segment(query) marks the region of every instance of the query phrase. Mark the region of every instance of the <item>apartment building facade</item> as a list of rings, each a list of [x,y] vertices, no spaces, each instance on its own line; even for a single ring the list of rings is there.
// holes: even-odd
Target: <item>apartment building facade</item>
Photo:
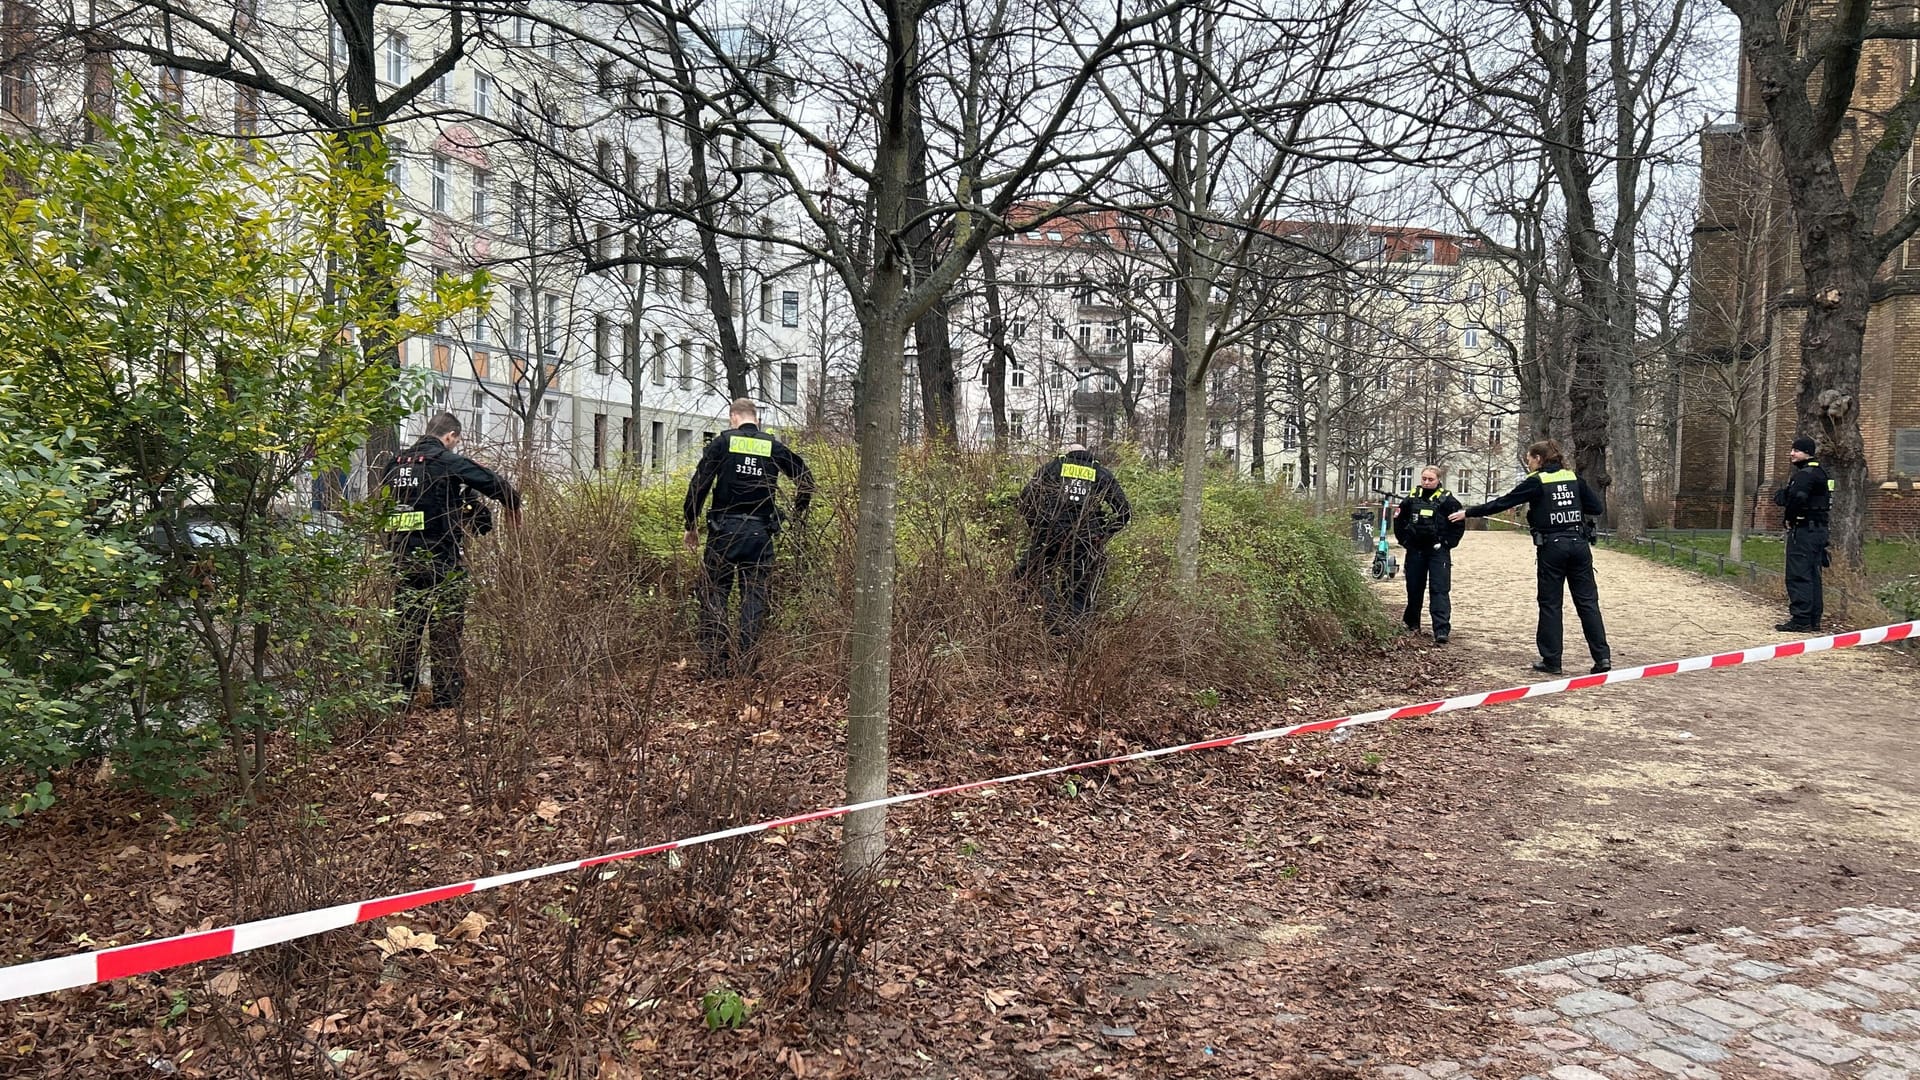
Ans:
[[[1344,226],[1340,258],[1316,267],[1249,258],[1288,280],[1234,291],[1249,309],[1235,314],[1228,342],[1215,356],[1206,381],[1209,453],[1235,469],[1336,501],[1363,499],[1373,490],[1409,488],[1424,463],[1441,464],[1453,490],[1469,497],[1501,488],[1519,474],[1519,341],[1522,306],[1501,264],[1457,236],[1409,228]],[[956,320],[962,436],[979,445],[996,439],[986,377],[997,334],[1005,355],[1006,440],[1019,446],[1131,441],[1152,453],[1164,446],[1172,379],[1178,284],[1160,244],[1111,215],[1058,219],[996,242],[991,281],[983,271],[972,280]],[[1280,223],[1273,230],[1303,232],[1311,227]]]
[[[553,2],[504,19],[467,43],[459,60],[382,130],[389,154],[393,220],[416,237],[406,290],[427,293],[442,274],[486,273],[491,288],[482,307],[401,344],[402,359],[425,383],[425,405],[404,427],[403,438],[418,434],[428,413],[442,408],[459,415],[476,454],[551,470],[670,469],[688,461],[726,422],[728,389],[704,254],[684,213],[636,211],[708,197],[685,189],[693,146],[612,60],[587,55],[573,32],[593,12]],[[312,121],[287,102],[227,81],[56,41],[31,3],[3,0],[7,56],[1,75],[0,125],[13,134],[75,143],[90,137],[89,114],[112,115],[119,78],[129,77],[201,128],[242,137],[266,137],[295,155]],[[809,308],[820,304],[820,275],[773,238],[723,241],[717,276],[731,292],[731,332],[768,426],[799,424],[807,397]],[[275,61],[274,78],[305,93],[339,96],[347,45],[320,5],[209,0],[209,21],[233,26]],[[392,21],[374,28],[379,89],[388,95],[417,81],[449,44],[444,12],[387,9]],[[724,212],[734,231],[776,238],[787,229],[788,209],[771,184],[739,183]],[[743,149],[737,144],[708,149],[717,169],[738,166]]]

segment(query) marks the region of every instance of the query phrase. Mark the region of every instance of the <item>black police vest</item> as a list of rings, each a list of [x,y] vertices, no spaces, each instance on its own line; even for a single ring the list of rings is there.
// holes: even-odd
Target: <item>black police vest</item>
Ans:
[[[1812,492],[1807,501],[1806,511],[1808,519],[1821,524],[1826,523],[1830,515],[1831,497],[1836,482],[1828,476],[1818,461],[1809,459],[1802,468],[1813,475]]]
[[[1407,499],[1411,506],[1408,527],[1413,534],[1426,542],[1439,539],[1443,517],[1440,510],[1450,493],[1444,488],[1436,488],[1431,494],[1417,486],[1410,490]]]
[[[735,430],[720,436],[726,439],[725,454],[716,480],[715,493],[710,509],[710,517],[753,516],[771,520],[774,515],[774,502],[779,472],[773,460],[774,440],[765,434],[745,433]]]
[[[1585,517],[1580,498],[1579,481],[1575,473],[1564,468],[1548,472],[1544,471],[1534,474],[1542,486],[1542,494],[1529,506],[1528,521],[1530,530],[1536,534],[1547,535],[1581,531],[1584,525]]]

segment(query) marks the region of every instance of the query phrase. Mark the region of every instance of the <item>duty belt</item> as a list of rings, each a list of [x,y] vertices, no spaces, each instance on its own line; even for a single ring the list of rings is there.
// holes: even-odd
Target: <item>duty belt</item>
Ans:
[[[1584,537],[1577,531],[1563,531],[1550,532],[1537,532],[1533,534],[1536,546],[1544,546],[1545,544],[1566,541],[1579,540],[1584,542]]]
[[[1828,527],[1829,522],[1825,520],[1811,519],[1802,519],[1795,521],[1787,521],[1787,528],[1803,528],[1813,526]]]

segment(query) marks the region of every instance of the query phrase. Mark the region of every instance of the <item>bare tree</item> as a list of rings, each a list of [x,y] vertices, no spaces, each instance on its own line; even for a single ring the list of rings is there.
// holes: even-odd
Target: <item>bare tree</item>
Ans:
[[[1891,254],[1920,229],[1920,201],[1898,194],[1920,117],[1920,68],[1891,76],[1895,82],[1872,101],[1856,101],[1871,52],[1890,49],[1884,42],[1920,40],[1920,24],[1863,0],[1847,0],[1815,16],[1808,7],[1777,0],[1721,0],[1740,23],[1742,44],[1754,88],[1765,108],[1795,228],[1806,303],[1800,346],[1797,431],[1820,441],[1823,464],[1836,483],[1832,509],[1833,542],[1846,566],[1862,567],[1867,465],[1859,418],[1862,351],[1874,277]]]
[[[343,162],[366,179],[378,179],[389,160],[382,133],[389,124],[431,109],[430,91],[451,72],[489,23],[468,0],[452,0],[437,7],[434,31],[416,36],[435,45],[419,52],[426,62],[414,65],[410,51],[404,72],[382,71],[380,49],[391,41],[381,30],[403,20],[412,4],[386,0],[323,0],[319,4],[262,6],[241,0],[210,5],[188,0],[91,0],[59,14],[59,33],[94,52],[146,58],[164,72],[191,73],[222,81],[248,101],[273,100],[305,119],[306,125],[282,121],[288,129],[315,128],[344,147]],[[373,253],[389,234],[388,207],[379,201],[366,214],[364,256],[344,271],[355,275],[358,287],[379,289],[392,313],[401,310],[401,282],[380,269]],[[364,354],[398,367],[400,342],[375,331],[359,338]],[[398,430],[384,427],[369,434],[368,454],[374,456],[397,449]]]

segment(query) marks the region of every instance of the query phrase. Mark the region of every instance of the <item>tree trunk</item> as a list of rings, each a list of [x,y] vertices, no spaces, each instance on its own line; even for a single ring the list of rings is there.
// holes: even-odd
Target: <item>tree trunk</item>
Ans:
[[[1177,328],[1169,359],[1169,395],[1167,413],[1166,451],[1169,462],[1179,462],[1185,446],[1184,428],[1188,411],[1186,406],[1188,374],[1190,362],[1187,333],[1191,305],[1188,300],[1188,282],[1182,279],[1177,283],[1173,326]]]
[[[950,330],[949,299],[943,295],[917,319],[914,331],[924,430],[930,443],[957,448],[958,425],[954,360]],[[907,192],[907,237],[917,282],[930,275],[940,256],[936,248],[940,238],[930,225],[927,149],[918,81],[907,89],[907,126],[909,169]]]
[[[1614,532],[1624,538],[1638,538],[1645,533],[1645,493],[1638,452],[1638,403],[1629,343],[1615,341],[1607,383],[1608,440],[1611,478],[1614,483],[1608,499],[1608,513]]]
[[[1750,471],[1748,465],[1751,449],[1751,435],[1748,429],[1748,413],[1745,386],[1736,388],[1730,436],[1732,471],[1732,505],[1729,556],[1736,561],[1744,560],[1744,543],[1747,533],[1749,516],[1745,511],[1749,496]]]
[[[1201,533],[1201,513],[1206,457],[1207,421],[1207,397],[1206,378],[1208,365],[1205,350],[1209,304],[1200,301],[1190,303],[1182,336],[1188,348],[1189,376],[1183,397],[1181,464],[1182,474],[1180,507],[1175,550],[1176,580],[1188,584],[1197,582]]]
[[[1803,262],[1807,263],[1808,306],[1801,344],[1801,376],[1797,399],[1798,420],[1795,434],[1813,437],[1818,444],[1818,459],[1834,483],[1830,512],[1832,548],[1843,565],[1856,571],[1863,569],[1865,504],[1867,465],[1859,420],[1859,386],[1872,271],[1856,268],[1869,260],[1854,254],[1840,237],[1831,242],[1854,258],[1821,260],[1803,234]]]
[[[863,328],[860,420],[857,437],[859,460],[855,542],[855,578],[850,647],[848,723],[847,800],[856,803],[884,798],[887,789],[889,750],[890,645],[895,565],[895,513],[900,432],[904,331],[883,314],[870,319]],[[886,809],[863,810],[848,816],[842,847],[842,869],[856,873],[876,865],[886,852]],[[874,303],[882,312],[893,310],[901,293],[898,271],[886,257],[875,277],[892,274],[891,287],[876,282]]]
[[[1252,444],[1250,474],[1256,482],[1265,483],[1265,445],[1267,438],[1267,414],[1269,405],[1268,366],[1270,360],[1265,346],[1256,346],[1252,353],[1251,361],[1253,380]]]
[[[1315,410],[1311,449],[1319,456],[1320,464],[1317,471],[1303,475],[1303,482],[1311,475],[1315,508],[1323,512],[1328,508],[1328,485],[1332,459],[1330,451],[1331,441],[1331,410],[1328,398],[1330,375],[1323,364],[1316,370],[1314,399]],[[1303,439],[1302,466],[1308,468],[1309,460]]]
[[[998,260],[991,244],[982,248],[980,256],[985,285],[984,289],[989,321],[989,347],[985,371],[995,442],[1004,445],[1009,436],[1006,405],[1006,374],[1010,357],[1003,303],[998,282]]]
[[[949,301],[943,296],[917,320],[914,331],[925,435],[931,444],[958,448],[957,390],[954,357],[950,332]]]

